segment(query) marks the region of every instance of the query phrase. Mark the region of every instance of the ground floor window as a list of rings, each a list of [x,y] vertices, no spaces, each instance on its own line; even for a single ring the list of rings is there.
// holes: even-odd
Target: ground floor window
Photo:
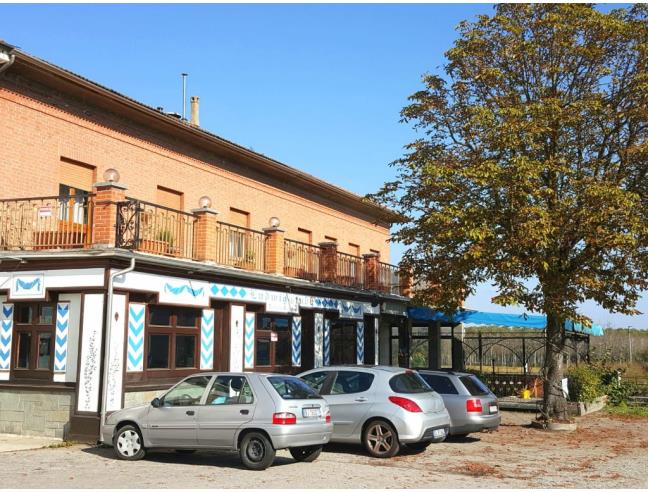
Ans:
[[[13,365],[15,377],[46,379],[50,377],[53,369],[55,323],[55,305],[47,303],[15,303],[13,347],[14,358]]]
[[[262,314],[257,316],[258,320],[257,329],[255,335],[255,367],[275,367],[290,366],[292,350],[291,327],[292,317],[267,314]]]
[[[191,308],[149,305],[148,310],[146,370],[166,370],[193,369],[198,367],[199,330],[200,310]]]
[[[409,367],[409,357],[410,349],[409,344],[410,340],[409,333],[407,326],[392,326],[390,329],[390,362],[392,366]]]
[[[356,322],[352,321],[336,320],[331,321],[331,365],[344,364],[357,364],[356,343]]]
[[[409,360],[410,362],[409,367],[414,368],[429,368],[429,332],[430,328],[427,326],[413,326],[412,328],[409,355]]]

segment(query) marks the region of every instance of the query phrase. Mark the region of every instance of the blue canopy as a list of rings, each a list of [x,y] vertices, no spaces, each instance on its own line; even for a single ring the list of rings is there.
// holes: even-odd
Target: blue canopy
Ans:
[[[540,315],[491,313],[472,310],[465,310],[457,311],[451,319],[442,312],[428,307],[408,307],[408,314],[409,318],[415,321],[441,321],[449,323],[462,323],[470,325],[483,325],[525,328],[542,329],[546,329],[546,316]],[[596,336],[603,336],[603,326],[593,324],[589,327],[585,327],[581,323],[577,323],[572,321],[565,321],[565,329],[569,331],[579,332]]]

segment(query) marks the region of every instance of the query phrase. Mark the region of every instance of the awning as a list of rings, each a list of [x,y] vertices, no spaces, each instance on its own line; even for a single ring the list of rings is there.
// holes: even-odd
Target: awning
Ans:
[[[409,318],[415,321],[442,321],[448,323],[462,323],[466,325],[515,327],[519,328],[546,329],[546,316],[540,315],[493,313],[470,310],[464,310],[458,311],[450,318],[442,312],[428,307],[409,307],[408,312]],[[602,326],[596,324],[586,327],[579,323],[571,321],[565,321],[565,329],[568,331],[578,332],[588,334],[595,336],[603,336],[603,330]]]

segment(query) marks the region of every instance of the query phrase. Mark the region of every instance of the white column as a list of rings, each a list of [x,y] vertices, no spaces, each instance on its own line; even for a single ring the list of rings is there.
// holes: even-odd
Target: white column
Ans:
[[[232,372],[241,372],[243,368],[243,341],[244,319],[244,306],[236,305],[231,305],[230,312],[230,359],[229,370]]]
[[[322,313],[315,313],[314,316],[314,368],[323,367],[323,333],[324,317]]]
[[[102,352],[103,310],[104,300],[104,294],[86,294],[84,298],[84,312],[82,324],[81,354],[78,389],[77,410],[83,412],[98,412],[100,377],[100,363]]]
[[[126,295],[114,294],[112,306],[113,312],[110,318],[111,320],[110,359],[106,365],[108,373],[106,395],[106,411],[110,412],[121,409],[123,405],[122,398],[124,363],[124,345],[126,313]]]

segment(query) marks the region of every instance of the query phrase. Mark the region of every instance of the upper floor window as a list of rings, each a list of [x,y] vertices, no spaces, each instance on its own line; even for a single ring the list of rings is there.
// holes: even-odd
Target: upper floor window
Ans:
[[[303,243],[310,244],[312,243],[312,232],[306,229],[300,228],[298,228],[297,235],[297,240]]]
[[[183,201],[184,195],[182,192],[161,186],[157,186],[157,195],[156,193],[157,204],[171,209],[176,210],[183,211]]]

